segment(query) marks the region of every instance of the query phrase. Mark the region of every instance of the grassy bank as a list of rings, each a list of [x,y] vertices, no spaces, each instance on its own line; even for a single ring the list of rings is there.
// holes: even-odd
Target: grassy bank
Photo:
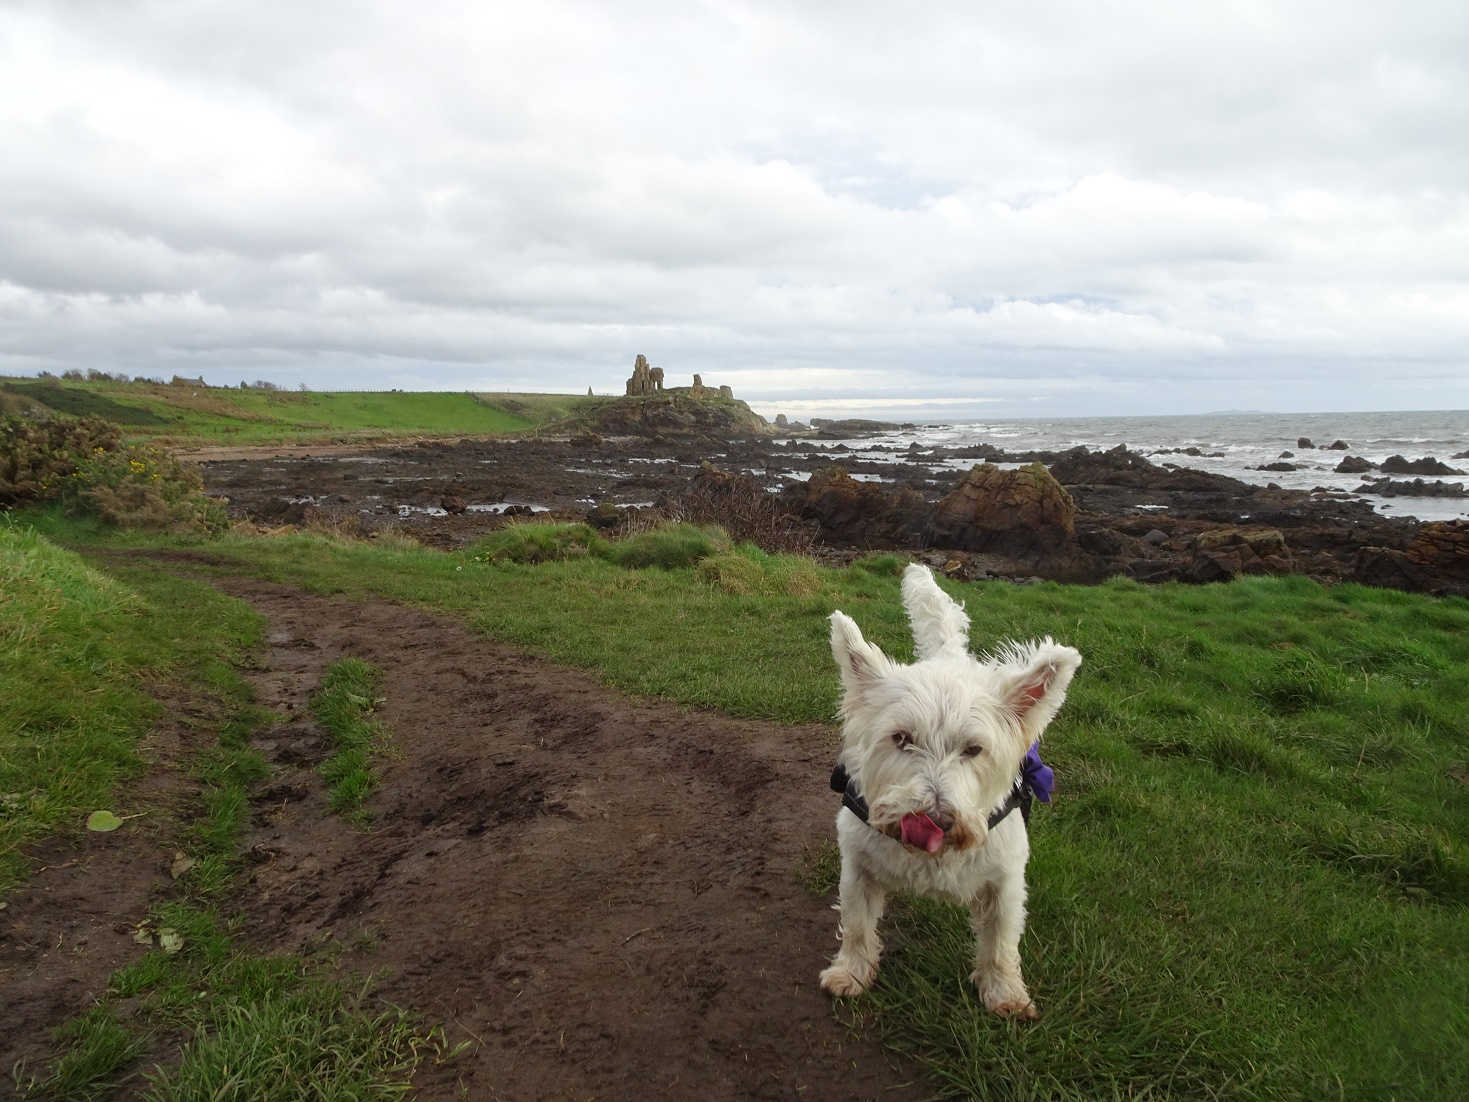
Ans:
[[[1082,651],[1086,661],[1046,742],[1059,796],[1032,820],[1031,916],[1022,952],[1043,1019],[1026,1027],[986,1016],[966,986],[971,938],[957,909],[921,900],[893,908],[884,970],[872,994],[844,1009],[893,1048],[912,1054],[955,1094],[1000,1098],[1167,1096],[1444,1098],[1469,1094],[1463,1053],[1469,1046],[1469,786],[1468,603],[1352,586],[1325,589],[1302,578],[1251,578],[1220,586],[946,584],[969,607],[976,643],[1048,633]],[[359,543],[308,533],[272,538],[229,536],[207,545],[223,564],[319,592],[385,596],[451,612],[491,636],[599,673],[623,689],[780,722],[829,720],[837,695],[824,618],[835,606],[855,617],[872,640],[902,659],[912,654],[897,595],[898,556],[878,556],[839,572],[681,532],[645,538],[640,552],[602,548],[582,534],[526,531],[456,553],[431,552],[400,540]],[[833,891],[825,822],[812,824],[812,886]],[[97,533],[44,513],[36,519],[62,538],[97,540]],[[824,787],[824,774],[790,780]]]
[[[573,395],[489,394],[409,392],[314,392],[89,381],[0,378],[0,413],[39,410],[75,416],[102,416],[120,425],[130,441],[162,441],[181,446],[327,443],[396,437],[520,433],[569,416],[602,400]]]

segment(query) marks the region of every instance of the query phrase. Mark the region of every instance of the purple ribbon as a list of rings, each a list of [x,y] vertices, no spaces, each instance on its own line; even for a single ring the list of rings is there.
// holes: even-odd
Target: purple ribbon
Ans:
[[[1022,763],[1021,775],[1038,800],[1049,804],[1054,786],[1054,774],[1052,769],[1044,764],[1039,755],[1037,740],[1029,749]]]

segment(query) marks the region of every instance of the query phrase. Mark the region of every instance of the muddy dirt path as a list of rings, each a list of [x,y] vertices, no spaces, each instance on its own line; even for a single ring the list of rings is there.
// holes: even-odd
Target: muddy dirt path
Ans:
[[[757,724],[624,697],[590,678],[487,642],[452,621],[391,604],[318,598],[266,583],[233,578],[221,588],[254,604],[269,621],[269,646],[256,681],[261,704],[291,718],[260,743],[279,774],[257,797],[247,901],[250,936],[268,948],[309,952],[335,943],[349,969],[389,971],[381,995],[445,1023],[452,1040],[469,1039],[473,1047],[448,1066],[422,1068],[417,1083],[424,1098],[895,1098],[926,1094],[912,1075],[837,1024],[815,978],[834,945],[834,915],[798,884],[803,852],[831,834],[832,800],[824,784],[835,741],[831,729]],[[365,658],[387,673],[382,717],[397,746],[370,805],[374,826],[361,832],[328,815],[315,766],[327,750],[307,711],[307,699],[327,664],[346,654]]]

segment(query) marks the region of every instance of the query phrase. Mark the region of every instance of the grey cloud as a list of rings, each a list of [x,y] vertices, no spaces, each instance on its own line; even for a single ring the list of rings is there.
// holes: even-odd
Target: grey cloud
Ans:
[[[0,353],[14,369],[160,365],[212,378],[274,369],[285,383],[613,389],[639,350],[676,373],[727,372],[750,397],[818,400],[931,396],[1042,412],[1338,404],[1344,394],[1400,407],[1385,377],[1432,405],[1468,405],[1469,287],[1462,259],[1468,245],[1469,20],[1458,5],[1421,2],[1363,12],[1323,5],[1236,12],[1175,5],[926,5],[895,20],[890,5],[543,4],[524,9],[319,3],[290,13],[223,3],[27,5],[0,12],[0,191]]]

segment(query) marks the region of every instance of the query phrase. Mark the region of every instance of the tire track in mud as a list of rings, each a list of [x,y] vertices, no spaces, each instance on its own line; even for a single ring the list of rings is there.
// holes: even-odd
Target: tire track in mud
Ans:
[[[804,849],[830,837],[835,806],[824,782],[837,739],[829,728],[767,725],[620,695],[586,674],[555,666],[477,637],[452,620],[390,603],[324,598],[268,583],[231,577],[216,584],[257,607],[268,621],[268,649],[254,678],[260,703],[285,717],[257,743],[278,773],[256,797],[244,903],[249,937],[269,948],[309,952],[334,944],[351,970],[387,972],[378,992],[447,1026],[451,1040],[474,1044],[449,1065],[422,1067],[416,1083],[425,1098],[899,1098],[927,1094],[906,1068],[837,1024],[815,978],[835,945],[830,905],[801,889],[796,873]],[[350,654],[384,669],[386,700],[378,712],[394,738],[365,833],[329,815],[315,765],[329,750],[309,718],[308,700],[327,664]]]

